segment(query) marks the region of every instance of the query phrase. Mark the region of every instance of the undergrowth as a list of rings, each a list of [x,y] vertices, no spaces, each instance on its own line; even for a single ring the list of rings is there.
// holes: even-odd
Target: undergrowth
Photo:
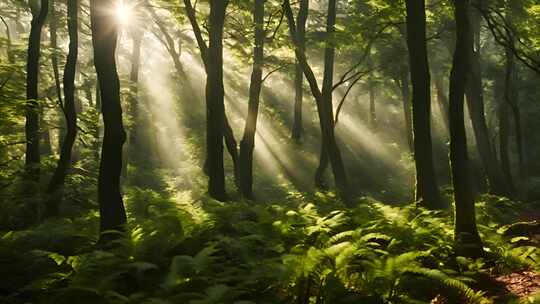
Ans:
[[[288,200],[267,203],[238,201],[222,203],[205,198],[194,198],[191,192],[180,192],[170,195],[132,186],[125,195],[129,221],[124,237],[109,248],[97,248],[98,218],[96,212],[80,210],[63,219],[50,220],[23,230],[5,230],[0,233],[0,276],[5,279],[0,287],[0,303],[109,303],[113,304],[136,303],[160,304],[171,303],[207,304],[214,303],[295,303],[300,304],[317,303],[428,303],[438,295],[442,295],[452,303],[493,303],[494,299],[482,289],[482,281],[493,275],[521,269],[539,269],[540,251],[536,245],[503,236],[504,225],[509,224],[520,204],[501,198],[485,195],[478,204],[478,221],[487,254],[486,258],[473,260],[454,256],[452,216],[449,211],[431,211],[410,206],[392,206],[367,198],[358,199],[353,208],[347,208],[331,194],[319,193],[311,198],[299,193],[290,193]],[[538,303],[538,297],[531,296],[527,303]]]

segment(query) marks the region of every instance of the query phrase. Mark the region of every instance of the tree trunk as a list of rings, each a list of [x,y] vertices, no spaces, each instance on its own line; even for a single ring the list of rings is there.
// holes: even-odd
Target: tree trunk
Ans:
[[[414,156],[416,167],[416,201],[423,206],[434,209],[443,208],[444,204],[440,196],[437,184],[433,160],[431,130],[431,107],[430,76],[428,64],[426,40],[426,28],[425,1],[406,1],[407,9],[407,43],[410,56],[410,69],[413,92],[412,111],[414,139]]]
[[[436,98],[440,113],[447,131],[449,132],[449,104],[444,85],[442,74],[435,72],[434,75],[434,82],[437,98]]]
[[[252,188],[253,182],[253,154],[255,139],[257,120],[262,82],[262,72],[264,61],[264,40],[265,36],[264,23],[264,0],[255,0],[253,14],[255,29],[255,45],[253,51],[253,67],[250,84],[249,93],[248,111],[246,121],[243,138],[240,143],[239,165],[240,183],[241,189],[243,196],[249,199],[253,198],[253,192]]]
[[[26,91],[26,122],[25,126],[26,146],[25,162],[27,175],[29,179],[36,182],[39,181],[40,168],[39,127],[39,115],[40,107],[38,101],[38,78],[39,70],[40,48],[41,33],[48,11],[48,0],[40,0],[40,7],[32,7],[32,17],[31,26],[28,44]]]
[[[334,132],[334,121],[332,103],[333,71],[335,49],[334,48],[333,35],[336,16],[336,0],[330,0],[328,3],[328,10],[326,30],[327,30],[327,40],[325,50],[325,56],[323,88],[321,93],[314,74],[306,59],[305,53],[301,52],[298,47],[298,43],[295,22],[289,0],[285,0],[283,6],[289,25],[289,29],[295,45],[295,55],[297,60],[301,65],[305,76],[317,105],[322,138],[321,160],[323,157],[325,149],[331,165],[335,182],[339,195],[344,201],[349,202],[350,198],[350,191],[344,166]]]
[[[375,86],[374,84],[371,80],[368,85],[369,96],[370,104],[370,109],[369,114],[370,112],[369,124],[370,128],[375,131],[377,128],[377,117],[376,113],[375,94]]]
[[[519,189],[519,195],[526,199],[526,191],[527,169],[525,163],[523,137],[521,115],[518,103],[518,92],[515,88],[516,79],[515,60],[511,49],[507,48],[505,53],[506,59],[506,67],[505,90],[504,97],[507,104],[507,108],[511,110],[514,122],[515,141],[518,159],[519,179],[518,185],[511,183],[518,187],[513,190]]]
[[[100,116],[98,115],[96,123],[96,127],[94,131],[94,136],[95,140],[93,143],[94,158],[96,162],[98,162],[100,157],[99,146],[100,148],[101,131]],[[101,92],[99,84],[99,79],[96,78],[95,91],[95,109],[98,114],[102,113],[101,112],[102,99],[101,98]]]
[[[296,59],[295,68],[295,82],[294,80],[295,92],[294,118],[291,137],[295,143],[300,143],[301,141],[304,129],[303,128],[302,108],[303,98],[303,74],[302,67]],[[300,0],[300,8],[297,17],[297,25],[296,30],[297,32],[298,46],[301,52],[305,53],[306,43],[306,26],[309,10],[309,0]]]
[[[477,10],[470,7],[471,32],[468,34],[472,37],[468,38],[474,43],[470,50],[470,72],[466,88],[466,98],[470,116],[476,141],[476,145],[489,184],[489,192],[500,195],[508,195],[509,192],[504,181],[503,175],[496,158],[492,152],[489,134],[486,122],[484,107],[483,90],[480,59],[480,23],[481,17]]]
[[[476,226],[475,209],[473,193],[470,187],[470,175],[464,117],[464,97],[467,78],[470,74],[469,68],[470,64],[470,50],[473,46],[470,33],[470,26],[468,14],[469,0],[454,0],[454,11],[456,23],[456,45],[453,60],[453,64],[450,77],[449,102],[450,126],[450,156],[455,205],[455,247],[457,255],[476,257],[483,255],[483,246]]]
[[[414,152],[413,136],[412,125],[412,113],[410,97],[409,78],[409,71],[404,69],[399,75],[394,78],[394,82],[395,82],[398,88],[402,98],[403,109],[404,119],[404,128],[408,146],[410,153]]]
[[[78,53],[78,0],[71,0],[67,2],[67,14],[69,38],[69,51],[64,71],[64,77],[63,82],[65,101],[64,108],[64,112],[67,128],[66,136],[61,147],[60,156],[55,170],[47,188],[47,200],[45,206],[45,217],[57,216],[59,212],[59,206],[63,197],[63,189],[66,177],[71,167],[71,159],[72,149],[75,142],[77,131],[77,112],[75,108],[75,76]]]
[[[502,96],[504,96],[501,100],[499,106],[499,120],[500,154],[502,167],[506,180],[513,194],[516,192],[516,186],[512,174],[510,157],[509,152],[509,140],[510,132],[509,128],[510,124],[510,115],[509,111],[513,102],[515,96],[515,92],[513,88],[514,66],[515,62],[514,61],[513,54],[506,50],[506,65],[504,83],[504,92]]]
[[[223,72],[223,31],[226,9],[228,4],[228,0],[210,0],[210,6],[209,29],[209,44],[206,57],[207,65],[206,101],[207,111],[207,151],[208,173],[209,178],[208,185],[208,190],[211,197],[215,199],[223,201],[227,199],[225,187],[225,181],[223,157],[223,142],[224,134],[223,127],[225,124]]]
[[[40,114],[39,116],[41,129],[40,131],[42,144],[40,146],[40,154],[43,156],[48,156],[52,154],[52,146],[51,142],[50,129],[45,120],[45,114],[46,106],[44,105],[40,105]]]
[[[201,53],[201,57],[207,76],[207,86],[206,90],[208,93],[208,86],[209,74],[216,74],[216,70],[220,70],[219,74],[223,75],[222,58],[222,39],[223,25],[218,29],[220,40],[214,42],[220,46],[215,45],[214,49],[217,47],[220,58],[209,58],[210,52],[210,46],[206,45],[200,28],[196,19],[195,11],[190,0],[184,0],[185,9],[198,45]],[[223,104],[223,118],[218,120],[224,123],[222,126],[224,131],[221,135],[222,140],[224,136],[227,149],[232,159],[234,170],[235,182],[239,187],[238,164],[238,154],[237,145],[232,128],[231,129]],[[203,167],[203,171],[210,179],[210,154],[207,154]],[[221,92],[217,87],[217,95],[224,95],[223,90],[223,82],[222,77],[213,80],[213,86],[216,81],[222,84],[216,86],[221,88]],[[216,9],[221,9],[225,10],[230,0],[224,0],[223,3],[215,4]],[[223,174],[223,193],[219,194],[221,200],[225,200],[226,195],[224,183],[224,172]],[[217,180],[217,187],[221,182],[221,178],[219,172],[213,180]],[[222,64],[218,67],[212,65],[217,59]],[[209,98],[207,93],[207,116],[208,114],[208,102]],[[219,168],[219,162],[223,163],[223,159],[217,163]],[[209,33],[210,38],[213,38],[210,32]],[[223,100],[223,96],[217,99]],[[209,123],[207,117],[207,128]],[[209,43],[213,40],[209,38]],[[215,54],[216,50],[211,51]],[[207,153],[208,151],[208,142],[207,144]],[[220,22],[225,23],[224,20]],[[208,140],[208,132],[207,137]]]
[[[118,31],[116,22],[109,12],[114,10],[118,1],[100,0],[91,0],[91,17],[92,37],[94,52],[94,64],[96,69],[101,95],[101,105],[104,127],[104,133],[98,181],[98,201],[100,208],[100,230],[102,234],[100,240],[104,243],[115,236],[102,233],[112,230],[123,230],[126,222],[126,216],[120,186],[120,178],[122,167],[122,149],[126,136],[122,120],[122,111],[119,92],[120,86],[116,67],[115,54]]]
[[[141,48],[143,34],[141,30],[134,28],[132,31],[132,39],[133,41],[130,62],[131,60],[130,81],[129,107],[132,124],[129,131],[128,142],[128,148],[127,159],[132,163],[138,163],[142,156],[139,152],[142,147],[138,141],[139,137],[140,119],[139,114],[138,91],[139,68],[140,64]],[[127,168],[123,169],[127,171]]]
[[[51,57],[52,66],[55,85],[56,92],[59,104],[63,104],[62,92],[60,80],[58,58],[58,53],[59,51],[57,41],[58,16],[56,9],[56,4],[55,0],[50,0],[49,28],[50,38],[50,46],[52,50]]]

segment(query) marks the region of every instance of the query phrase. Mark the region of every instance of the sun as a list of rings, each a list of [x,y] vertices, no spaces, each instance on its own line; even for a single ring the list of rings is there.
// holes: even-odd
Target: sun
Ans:
[[[130,24],[133,20],[133,12],[132,7],[129,6],[124,3],[124,1],[119,1],[117,7],[116,5],[115,11],[116,19],[119,25],[124,26],[126,26]]]

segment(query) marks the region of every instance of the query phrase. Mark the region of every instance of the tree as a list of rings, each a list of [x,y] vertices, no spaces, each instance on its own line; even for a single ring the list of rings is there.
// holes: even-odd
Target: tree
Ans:
[[[480,15],[477,10],[471,7],[470,11],[471,29],[469,33],[470,37],[474,44],[470,49],[470,60],[471,65],[466,90],[466,99],[476,141],[476,146],[482,162],[483,167],[489,183],[489,191],[495,194],[506,195],[510,194],[503,177],[502,172],[495,155],[491,149],[491,142],[487,127],[484,109],[484,103],[482,77],[480,59]],[[481,6],[481,0],[476,0],[477,4]]]
[[[253,18],[254,20],[255,43],[253,51],[253,67],[250,84],[249,91],[248,111],[246,121],[243,138],[240,143],[239,164],[239,170],[241,190],[244,197],[249,198],[253,197],[252,185],[253,183],[253,154],[258,112],[259,107],[260,95],[262,84],[262,72],[264,61],[264,41],[265,37],[264,20],[264,0],[254,0]]]
[[[232,129],[229,124],[225,111],[224,104],[223,71],[223,31],[226,9],[229,2],[228,0],[221,1],[211,0],[208,32],[209,36],[209,41],[208,46],[205,42],[199,25],[196,18],[196,12],[190,0],[184,0],[185,10],[193,30],[201,55],[207,76],[206,93],[207,131],[206,156],[204,167],[204,171],[209,176],[208,187],[208,191],[211,197],[223,201],[227,199],[225,184],[225,179],[223,159],[223,139],[225,138],[226,145],[233,161],[234,169],[235,179],[238,183],[238,157],[237,144]],[[222,117],[217,117],[217,115],[222,115]]]
[[[115,54],[118,31],[118,25],[112,13],[118,1],[98,0],[91,0],[91,17],[92,39],[94,51],[94,63],[98,77],[104,128],[104,133],[98,181],[98,201],[100,209],[100,229],[102,233],[112,230],[122,230],[126,220],[126,216],[120,186],[120,178],[122,167],[122,148],[126,138],[122,118],[122,110],[120,100],[120,86],[116,66]],[[101,240],[106,241],[111,238],[103,233]]]
[[[41,0],[39,5],[34,1],[31,2],[31,7],[32,17],[30,33],[28,40],[27,60],[26,73],[27,71],[26,86],[26,124],[25,128],[26,142],[26,156],[25,161],[27,173],[29,178],[34,181],[39,181],[40,167],[40,157],[39,140],[40,136],[39,123],[39,119],[40,107],[38,101],[38,82],[39,68],[40,50],[41,32],[47,16],[49,3],[48,0]]]
[[[296,59],[295,66],[295,74],[294,82],[295,92],[294,115],[291,137],[295,143],[300,143],[302,137],[303,129],[302,107],[303,99],[303,72],[302,67]],[[296,30],[297,34],[298,46],[301,52],[305,53],[306,43],[306,26],[309,10],[309,0],[300,0],[299,5],[299,11],[297,17],[297,25]]]
[[[452,178],[454,189],[455,213],[455,230],[454,235],[457,254],[465,256],[482,256],[483,248],[476,224],[474,198],[470,183],[469,166],[464,120],[464,97],[467,80],[469,76],[470,56],[470,50],[473,46],[472,36],[470,34],[471,28],[468,14],[469,0],[453,0],[456,26],[456,42],[450,79],[449,100],[450,128],[450,155]]]
[[[139,71],[140,67],[141,47],[144,33],[140,28],[136,27],[131,30],[131,36],[133,41],[131,54],[130,58],[131,68],[129,76],[130,84],[129,104],[130,116],[132,120],[132,124],[129,133],[128,143],[129,145],[129,151],[128,156],[133,163],[139,163],[141,154],[137,152],[142,148],[139,141],[140,133],[139,135],[140,121],[139,112],[138,89]]]
[[[72,0],[67,2],[67,14],[69,38],[69,50],[65,67],[63,80],[64,96],[65,103],[62,109],[64,114],[67,128],[64,139],[61,146],[60,157],[57,163],[57,166],[49,183],[47,190],[47,199],[44,217],[49,217],[58,215],[59,209],[59,205],[62,199],[65,180],[71,166],[72,149],[76,139],[77,131],[77,113],[75,105],[75,77],[78,53],[78,0]]]
[[[302,68],[304,75],[310,86],[310,88],[316,102],[322,138],[320,160],[321,165],[325,157],[329,159],[331,164],[336,186],[341,197],[347,202],[350,198],[350,191],[344,166],[341,156],[341,153],[335,137],[334,128],[334,122],[332,103],[334,55],[335,53],[333,38],[334,29],[336,17],[336,0],[330,0],[328,3],[326,31],[326,40],[324,67],[324,73],[322,91],[320,89],[312,69],[307,61],[305,53],[300,50],[296,31],[296,27],[290,1],[285,0],[283,6],[284,11],[289,25],[289,29],[294,45],[295,56]]]
[[[414,155],[416,167],[416,199],[420,204],[430,208],[442,208],[444,205],[441,199],[438,188],[433,161],[430,119],[431,115],[430,77],[427,54],[426,33],[425,1],[406,1],[407,13],[407,42],[409,53],[411,81],[413,89],[412,108]]]
[[[210,5],[209,28],[209,41],[207,53],[207,77],[206,92],[207,114],[207,150],[208,172],[209,177],[208,188],[210,196],[219,200],[226,200],[227,197],[225,187],[225,183],[223,157],[223,130],[225,113],[224,104],[223,65],[223,30],[226,10],[229,0],[211,0]]]

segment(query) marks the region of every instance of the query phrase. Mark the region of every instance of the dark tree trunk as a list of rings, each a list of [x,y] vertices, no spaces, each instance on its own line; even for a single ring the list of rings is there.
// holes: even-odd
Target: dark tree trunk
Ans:
[[[407,141],[410,152],[414,154],[414,146],[412,124],[412,112],[410,94],[410,90],[409,75],[408,71],[404,70],[400,74],[400,78],[398,84],[402,97],[403,101],[403,105],[405,128]]]
[[[60,156],[55,170],[47,188],[47,200],[45,206],[45,217],[57,216],[59,212],[59,206],[63,197],[63,188],[65,183],[65,179],[71,167],[71,159],[72,149],[75,142],[77,131],[77,112],[75,108],[75,76],[78,53],[78,0],[71,0],[67,2],[67,14],[69,38],[69,51],[64,71],[64,75],[63,84],[65,100],[64,107],[64,112],[67,128],[66,136],[61,147]]]
[[[30,180],[35,181],[39,181],[40,168],[39,127],[39,119],[40,107],[38,101],[38,79],[39,69],[40,49],[41,33],[48,11],[48,0],[40,0],[40,8],[32,7],[32,17],[31,26],[28,44],[26,91],[26,123],[25,127],[26,145],[26,152],[25,159],[26,171]]]
[[[450,156],[455,205],[455,238],[456,254],[475,257],[483,255],[483,248],[476,224],[474,198],[471,186],[464,117],[464,96],[467,79],[470,74],[469,68],[470,64],[470,49],[474,46],[469,33],[470,27],[468,14],[469,0],[454,0],[454,11],[456,23],[456,44],[450,78],[449,101],[450,127]]]
[[[469,76],[466,88],[467,103],[476,141],[476,145],[489,184],[489,191],[494,194],[505,195],[509,194],[502,172],[495,155],[492,151],[489,134],[486,122],[484,107],[483,90],[480,57],[480,15],[477,10],[470,7],[471,32],[468,34],[472,37],[468,38],[474,43],[470,50],[470,67]]]
[[[210,6],[209,29],[209,44],[206,57],[207,65],[206,101],[207,111],[207,151],[208,173],[209,178],[208,185],[208,190],[211,197],[223,201],[227,199],[225,187],[225,179],[223,157],[223,148],[224,128],[225,122],[223,72],[223,31],[226,9],[228,4],[228,0],[210,0]]]
[[[246,121],[243,138],[240,143],[239,165],[240,185],[243,196],[250,199],[254,197],[252,188],[253,182],[253,157],[257,120],[262,82],[262,72],[264,61],[264,40],[265,36],[264,23],[264,0],[255,0],[253,14],[255,29],[255,45],[253,51],[253,67],[250,84],[249,93],[248,111]]]
[[[132,31],[132,42],[133,40],[130,62],[131,60],[130,81],[129,107],[132,124],[129,131],[128,142],[128,150],[127,157],[130,163],[138,163],[142,156],[139,152],[142,148],[139,142],[139,136],[140,120],[139,113],[138,90],[139,68],[140,64],[141,48],[143,34],[141,30],[134,28]],[[127,167],[123,169],[127,171]]]
[[[513,55],[506,50],[506,65],[504,83],[504,91],[500,102],[498,111],[499,121],[499,131],[500,145],[499,149],[503,172],[511,191],[514,193],[516,192],[516,187],[512,173],[511,166],[512,168],[509,152],[510,122],[510,115],[509,111],[513,102],[513,98],[515,93],[513,89],[512,82],[514,71],[514,62]]]
[[[518,92],[515,87],[516,79],[515,60],[511,49],[507,48],[506,51],[506,68],[505,87],[504,98],[507,104],[507,109],[509,108],[511,111],[514,123],[515,141],[518,159],[518,165],[519,181],[517,185],[512,182],[512,184],[517,192],[518,188],[521,196],[526,199],[526,189],[527,169],[525,163],[523,137],[521,115],[518,103]],[[508,171],[508,175],[511,176],[511,175]]]
[[[302,67],[297,59],[295,66],[295,78],[294,82],[295,90],[294,118],[291,137],[295,143],[300,143],[301,141],[304,129],[303,128],[302,108],[303,98],[303,74]],[[298,46],[301,52],[305,54],[306,40],[306,25],[309,9],[309,0],[300,0],[300,8],[297,17],[297,25],[296,30],[297,32]]]
[[[407,43],[410,56],[410,71],[413,90],[412,109],[414,140],[414,156],[416,167],[416,200],[421,205],[430,208],[443,208],[444,204],[440,196],[437,184],[433,160],[431,130],[431,106],[430,77],[427,54],[426,38],[426,28],[425,1],[406,1],[407,9]]]
[[[210,51],[210,46],[206,45],[200,28],[196,19],[195,11],[190,0],[184,0],[186,14],[192,27],[201,55],[207,76],[207,85],[206,92],[208,93],[208,82],[211,74],[214,74],[219,70],[218,74],[223,75],[222,58],[222,45],[223,23],[218,30],[219,41],[215,41],[216,35],[209,32],[210,37],[209,42],[214,41],[214,50]],[[234,170],[235,182],[239,187],[238,160],[238,152],[237,145],[232,128],[231,128],[223,106],[223,118],[219,119],[223,124],[223,131],[220,138],[225,138],[226,147],[232,159]],[[216,81],[222,84],[216,86],[217,91],[216,93],[219,98],[220,94],[223,101],[223,81],[222,76],[217,78],[213,75],[213,79],[212,83],[214,86]],[[203,171],[210,179],[210,154],[207,153],[203,167]],[[226,10],[229,0],[224,0],[223,3],[215,3],[212,5],[218,9]],[[221,200],[225,200],[226,195],[224,181],[224,171],[223,173],[223,193],[219,194]],[[221,182],[222,178],[218,176],[221,174],[219,172],[214,178],[217,187]],[[220,58],[209,58],[209,56],[215,55],[216,51],[220,54]],[[206,99],[207,101],[207,115],[208,115],[209,97],[207,93]],[[216,62],[216,60],[222,64],[219,67],[213,66]],[[220,161],[218,161],[218,168],[220,162],[223,163],[222,156]],[[209,117],[207,116],[207,128],[209,123],[208,121]],[[207,144],[207,151],[208,153],[208,142]],[[225,23],[224,20],[220,22]],[[207,137],[208,140],[208,132]]]
[[[98,78],[101,95],[101,104],[104,126],[104,133],[98,181],[98,201],[100,208],[100,229],[102,233],[112,230],[123,230],[126,222],[126,216],[120,186],[120,178],[122,167],[122,147],[126,139],[122,118],[122,110],[120,101],[119,82],[116,66],[115,55],[118,31],[116,22],[109,12],[114,10],[118,1],[98,0],[91,0],[91,16],[92,38],[94,50],[94,63]],[[112,235],[102,234],[101,241],[105,242],[110,239]]]
[[[61,87],[59,71],[58,58],[58,53],[59,51],[57,43],[58,15],[56,9],[56,3],[54,0],[50,0],[49,3],[50,7],[49,18],[50,46],[52,50],[51,57],[51,61],[56,93],[58,101],[58,105],[63,105],[62,91]],[[58,146],[61,151],[62,146],[66,131],[65,127],[64,110],[61,106],[59,106],[58,125],[59,126],[58,133]],[[61,153],[59,150],[59,155]]]
[[[330,0],[328,3],[328,12],[326,29],[328,42],[327,40],[325,51],[325,63],[323,85],[322,93],[319,87],[314,74],[306,59],[305,53],[301,52],[298,45],[295,22],[289,0],[285,0],[283,6],[289,25],[289,29],[295,45],[295,55],[297,60],[301,65],[305,76],[317,105],[322,138],[321,158],[322,160],[325,149],[331,164],[335,182],[339,194],[347,203],[350,199],[350,191],[344,166],[334,132],[334,121],[332,103],[333,72],[334,58],[334,46],[333,37],[336,14],[336,0]]]

